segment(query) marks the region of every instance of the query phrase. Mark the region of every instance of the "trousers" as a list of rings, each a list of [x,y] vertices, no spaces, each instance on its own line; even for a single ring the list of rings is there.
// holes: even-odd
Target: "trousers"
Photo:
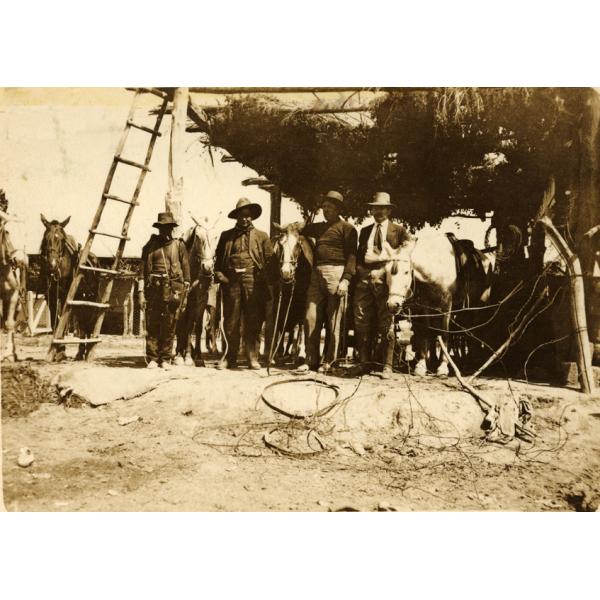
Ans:
[[[244,325],[244,340],[246,352],[249,359],[256,359],[259,351],[259,337],[262,324],[268,316],[272,303],[266,284],[252,272],[232,276],[228,273],[229,283],[222,283],[224,328],[227,344],[227,360],[235,365],[239,353],[242,317]]]
[[[146,356],[148,361],[165,362],[170,362],[173,355],[173,345],[175,336],[174,323],[176,308],[164,301],[160,291],[157,293],[150,293],[147,301],[146,318]]]
[[[353,302],[353,309],[354,323],[356,331],[362,333],[368,333],[375,331],[378,333],[387,333],[392,323],[392,316],[387,307],[388,292],[388,288],[385,282],[373,282],[370,278],[368,271],[366,272],[359,272],[359,278],[355,287]]]
[[[337,358],[340,351],[341,330],[346,299],[341,303],[342,298],[336,293],[339,283],[344,271],[344,265],[319,265],[312,270],[308,292],[305,322],[306,348],[306,362],[311,368],[318,367],[320,360],[320,346],[321,332],[324,322],[327,328],[326,345],[324,352],[324,362],[331,364]]]
[[[392,367],[394,342],[393,334],[390,330],[394,318],[387,308],[388,288],[384,281],[372,281],[368,270],[359,268],[358,274],[359,278],[355,287],[353,301],[353,312],[355,331],[355,346],[358,351],[361,363],[371,362],[373,355],[373,350],[377,351],[376,360]],[[376,345],[376,340],[380,341]]]

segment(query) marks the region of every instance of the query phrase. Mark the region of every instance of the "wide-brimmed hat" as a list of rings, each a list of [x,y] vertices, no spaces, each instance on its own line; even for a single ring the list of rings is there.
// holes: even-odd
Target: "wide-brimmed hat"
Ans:
[[[251,211],[251,217],[253,220],[258,218],[262,213],[262,208],[259,204],[251,202],[248,198],[240,198],[237,203],[235,208],[228,214],[228,218],[237,219],[240,211],[244,208],[249,208]]]
[[[323,202],[327,200],[332,201],[337,204],[340,208],[344,208],[344,199],[343,195],[339,192],[333,190],[328,192],[322,196],[321,201]]]
[[[371,207],[387,207],[392,209],[395,208],[395,205],[391,203],[390,194],[386,192],[376,192],[373,197],[372,201],[367,204]]]
[[[157,222],[153,223],[153,227],[170,226],[177,226],[177,222],[175,221],[173,216],[171,212],[158,212]]]

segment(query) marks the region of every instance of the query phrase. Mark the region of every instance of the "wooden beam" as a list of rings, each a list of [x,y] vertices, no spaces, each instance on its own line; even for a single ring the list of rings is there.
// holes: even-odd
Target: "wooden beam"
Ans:
[[[282,198],[280,186],[273,185],[273,189],[269,190],[270,196],[270,235],[272,239],[277,233],[274,226],[274,223],[281,223],[281,202]]]
[[[405,91],[408,92],[430,92],[439,88],[434,87],[340,87],[189,87],[190,93],[216,94],[218,95],[239,94],[275,94],[298,93],[357,92]]]
[[[209,117],[202,107],[197,104],[190,96],[189,101],[187,113],[188,117],[195,123],[198,132],[208,132],[208,121]]]
[[[186,144],[185,135],[189,101],[189,88],[181,87],[175,89],[174,94],[170,142],[168,168],[168,190],[165,202],[165,209],[171,212],[177,222],[181,225],[183,214],[184,190],[183,168],[185,160]],[[175,237],[179,232],[177,227],[174,232]]]
[[[564,260],[569,273],[570,285],[570,299],[572,326],[577,340],[577,361],[581,391],[586,394],[593,394],[595,390],[595,381],[592,366],[591,348],[588,334],[585,301],[584,286],[581,265],[579,259],[570,249],[564,239],[556,229],[548,216],[540,218],[540,222],[545,227],[548,238]]]

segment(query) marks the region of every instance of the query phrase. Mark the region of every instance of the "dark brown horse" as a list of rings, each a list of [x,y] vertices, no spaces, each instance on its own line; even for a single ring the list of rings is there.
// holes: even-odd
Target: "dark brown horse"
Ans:
[[[53,332],[58,323],[79,258],[79,246],[73,237],[65,232],[65,228],[70,221],[70,217],[61,222],[56,220],[48,221],[42,213],[41,220],[45,227],[45,231],[42,240],[40,252],[42,259],[42,280],[45,281],[47,302],[51,312],[51,325]],[[79,307],[73,312],[80,337],[90,337],[94,322],[94,310],[86,307]],[[81,300],[96,300],[98,293],[98,278],[90,273],[85,273],[78,288],[76,299]],[[76,359],[81,360],[86,356],[89,349],[86,344],[80,344]],[[88,262],[92,265],[97,266],[97,260],[91,253]],[[64,357],[64,345],[58,349],[58,357]]]

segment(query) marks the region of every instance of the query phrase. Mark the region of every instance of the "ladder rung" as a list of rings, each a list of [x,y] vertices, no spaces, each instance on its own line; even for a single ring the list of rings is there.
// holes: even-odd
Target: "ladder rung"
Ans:
[[[89,230],[90,234],[95,235],[99,235],[103,236],[108,237],[130,241],[130,238],[126,236],[120,235],[111,234],[106,232],[102,232],[97,230]]]
[[[138,202],[133,202],[119,197],[114,195],[108,194],[103,194],[104,198],[112,200],[131,205],[136,206],[140,205],[139,204]]]
[[[110,308],[110,303],[103,303],[90,301],[80,300],[72,300],[67,303],[73,306],[83,306],[106,309],[104,308]]]
[[[95,344],[101,342],[101,338],[66,338],[62,339],[53,339],[51,344],[61,344],[59,345],[68,344],[81,344],[79,343],[88,344]]]
[[[127,159],[120,157],[122,156],[116,155],[114,158],[115,161],[123,163],[140,169],[149,172],[151,169],[147,166],[144,164],[140,163]]]
[[[128,126],[133,127],[159,137],[162,136],[162,133],[155,129],[138,124],[128,119],[127,124]]]
[[[157,96],[164,99],[168,97],[168,96],[167,92],[165,92],[156,88],[136,88],[137,91],[141,93],[149,93]]]
[[[103,268],[98,267],[94,267],[85,265],[81,265],[78,269],[92,271],[109,274],[116,275],[123,273],[121,271]]]

